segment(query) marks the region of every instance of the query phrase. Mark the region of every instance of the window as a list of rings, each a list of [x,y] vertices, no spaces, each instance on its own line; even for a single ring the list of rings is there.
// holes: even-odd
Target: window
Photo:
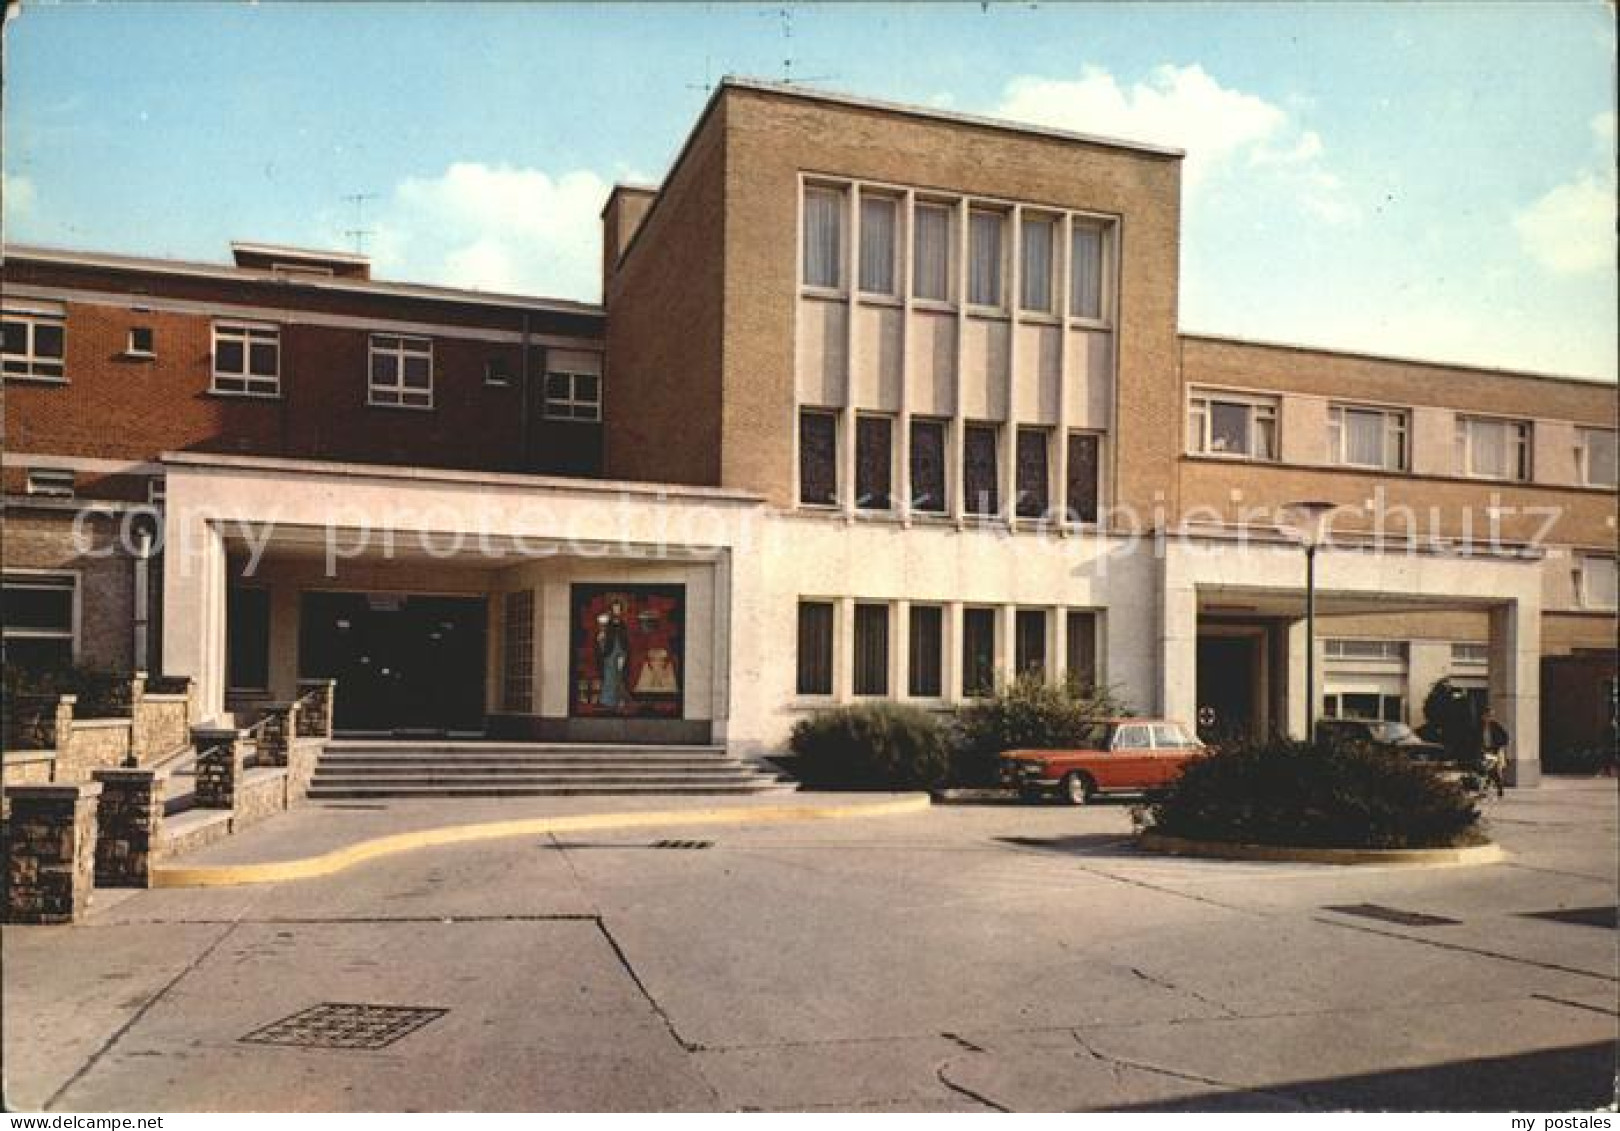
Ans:
[[[1401,471],[1408,467],[1408,417],[1405,412],[1385,409],[1344,406],[1331,406],[1329,410],[1329,434],[1331,459],[1341,465]]]
[[[1529,422],[1458,416],[1456,426],[1457,473],[1464,476],[1524,481],[1529,479],[1530,459],[1530,426]]]
[[[1048,440],[1048,433],[1040,429],[1020,428],[1017,434],[1017,493],[1015,510],[1018,517],[1039,518],[1047,514],[1050,503]]]
[[[1356,719],[1365,721],[1404,722],[1404,697],[1397,695],[1384,695],[1373,692],[1342,692],[1323,695],[1323,715],[1330,718]]]
[[[1154,747],[1160,749],[1180,749],[1197,745],[1189,739],[1177,724],[1150,724]]]
[[[154,356],[155,350],[155,334],[153,328],[145,326],[136,326],[129,330],[126,349],[126,356],[146,358]]]
[[[803,224],[803,281],[805,286],[828,289],[840,289],[843,281],[842,264],[843,237],[842,232],[843,192],[834,189],[810,187],[804,191]]]
[[[964,697],[979,697],[991,694],[994,690],[996,623],[996,610],[989,608],[964,608],[962,615],[962,693]]]
[[[946,423],[942,420],[913,418],[910,424],[910,466],[911,506],[913,510],[925,513],[943,513],[948,509]]]
[[[799,460],[801,504],[815,506],[833,506],[837,504],[837,414],[828,411],[807,410],[800,412]]]
[[[505,358],[492,358],[485,362],[484,380],[485,386],[498,387],[506,387],[510,385],[512,380],[512,372],[510,364]]]
[[[1035,217],[1025,216],[1022,223],[1021,264],[1021,307],[1028,311],[1049,313],[1053,312],[1053,282],[1055,221],[1049,217]]]
[[[275,396],[279,394],[279,329],[275,327],[228,324],[216,324],[213,328],[213,373],[210,391],[225,394]]]
[[[503,598],[502,638],[503,642],[503,676],[502,697],[504,711],[526,713],[533,709],[534,621],[534,591],[530,589],[506,593]]]
[[[64,379],[64,323],[62,317],[6,310],[0,323],[0,332],[3,336],[0,357],[0,367],[7,378]]]
[[[1097,680],[1096,650],[1097,646],[1097,622],[1095,612],[1075,610],[1067,612],[1066,642],[1067,679],[1070,685],[1085,692],[1095,687]]]
[[[1595,555],[1583,555],[1579,558],[1578,575],[1578,591],[1581,605],[1588,608],[1613,609],[1617,607],[1617,562],[1615,558]]]
[[[964,463],[963,474],[964,508],[966,513],[974,515],[995,515],[999,513],[999,496],[997,442],[997,431],[994,425],[966,425],[964,436]]]
[[[1017,674],[1044,676],[1047,662],[1046,654],[1047,616],[1046,611],[1019,609],[1015,615],[1015,670]]]
[[[1488,664],[1489,656],[1489,645],[1480,643],[1452,643],[1451,648],[1451,658],[1453,666],[1483,666]]]
[[[596,422],[602,420],[602,393],[600,376],[591,373],[547,372],[545,380],[545,391],[543,413],[545,419]]]
[[[834,605],[830,602],[799,602],[798,610],[796,691],[801,695],[831,695],[833,690],[833,671]]]
[[[1397,640],[1373,640],[1329,639],[1324,642],[1324,656],[1329,659],[1376,661],[1404,661],[1406,656],[1406,642]]]
[[[1066,497],[1067,516],[1070,521],[1095,523],[1099,520],[1100,436],[1094,433],[1071,432],[1068,436],[1068,455]]]
[[[1003,244],[1004,215],[999,212],[975,209],[970,212],[968,302],[974,305],[989,307],[1001,307],[1002,303]]]
[[[1104,233],[1102,227],[1076,220],[1072,225],[1070,271],[1070,316],[1099,322],[1104,318],[1103,299],[1103,279]]]
[[[913,221],[913,297],[927,301],[948,302],[950,297],[951,207],[946,205],[919,203],[915,207]]]
[[[859,416],[856,423],[856,506],[868,510],[889,510],[892,506],[892,476],[893,472],[892,423],[889,418],[878,416]]]
[[[1277,406],[1274,400],[1249,399],[1199,394],[1192,397],[1189,404],[1188,447],[1190,452],[1262,460],[1275,460],[1277,449]]]
[[[909,610],[908,665],[908,695],[918,698],[939,698],[943,693],[943,610],[940,606],[912,605]]]
[[[1581,482],[1586,485],[1613,488],[1617,486],[1617,434],[1615,430],[1581,428],[1579,432],[1578,460],[1581,471]]]
[[[388,335],[372,335],[370,342],[369,404],[384,406],[431,408],[433,403],[432,384],[432,344],[431,339]]]
[[[4,619],[3,638],[6,665],[15,665],[29,671],[50,671],[72,666],[77,654],[77,578],[74,574],[8,573],[3,578]]]
[[[227,592],[227,664],[228,686],[234,690],[264,690],[268,688],[269,657],[270,594],[267,589],[232,586]]]
[[[893,198],[863,194],[861,198],[860,233],[860,290],[865,293],[889,296],[896,295],[897,201]]]
[[[853,694],[860,696],[883,696],[888,694],[889,626],[889,606],[882,604],[856,604],[854,612],[854,653]]]
[[[1151,749],[1151,731],[1149,725],[1124,725],[1117,729],[1112,746],[1116,749]]]
[[[26,483],[26,494],[33,496],[72,498],[75,491],[75,478],[73,470],[54,468],[31,468],[27,470]]]

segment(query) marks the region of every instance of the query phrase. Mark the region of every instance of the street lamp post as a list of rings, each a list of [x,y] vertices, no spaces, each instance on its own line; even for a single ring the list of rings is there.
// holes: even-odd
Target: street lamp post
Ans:
[[[1315,657],[1315,561],[1316,553],[1327,533],[1331,516],[1338,504],[1324,501],[1305,501],[1286,504],[1282,507],[1285,524],[1303,546],[1306,557],[1306,626],[1307,630],[1306,653],[1306,742],[1314,742],[1317,711]]]

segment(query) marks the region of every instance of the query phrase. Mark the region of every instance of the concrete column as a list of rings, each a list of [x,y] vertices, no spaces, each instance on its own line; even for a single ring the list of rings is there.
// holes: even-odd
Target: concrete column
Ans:
[[[959,601],[950,601],[946,605],[942,646],[943,656],[942,693],[947,702],[957,703],[962,701],[963,668],[962,663],[963,619],[963,603]]]
[[[1052,610],[1050,614],[1053,619],[1049,631],[1048,682],[1054,683],[1060,686],[1066,685],[1068,678],[1067,634],[1069,609],[1061,606]]]
[[[104,786],[97,782],[88,783],[11,786],[4,791],[11,807],[6,832],[7,864],[4,919],[13,923],[58,924],[74,922],[87,911],[94,880],[97,802]]]
[[[194,681],[198,718],[215,721],[223,716],[225,697],[226,556],[220,535],[203,517],[173,502],[166,508],[165,533],[163,672],[171,676],[188,676]]]
[[[851,598],[838,598],[835,604],[833,693],[835,702],[846,703],[853,698],[854,615],[855,601]]]
[[[1304,618],[1289,622],[1286,631],[1286,670],[1283,676],[1286,690],[1286,729],[1288,736],[1296,740],[1307,739],[1306,665],[1307,661],[1307,625]],[[1323,692],[1326,668],[1319,623],[1315,686],[1319,704]]]
[[[997,627],[996,640],[996,669],[998,681],[1003,684],[1010,684],[1017,674],[1016,669],[1016,623],[1017,605],[999,605],[996,610]]]
[[[103,786],[96,817],[97,833],[95,847],[95,885],[103,887],[149,887],[153,854],[162,837],[167,772],[150,769],[119,768],[94,771],[92,778]]]
[[[909,664],[910,602],[898,601],[893,604],[891,615],[894,619],[891,635],[891,646],[889,662],[890,698],[898,700],[909,696]]]
[[[1519,600],[1492,607],[1489,618],[1490,682],[1490,703],[1493,713],[1510,736],[1508,782],[1515,786],[1536,786],[1540,780],[1540,708],[1539,683],[1541,652],[1541,608],[1530,601]]]
[[[1159,714],[1192,726],[1197,725],[1197,637],[1198,617],[1196,588],[1184,575],[1177,547],[1166,546],[1161,569],[1158,627],[1159,659],[1156,703]]]

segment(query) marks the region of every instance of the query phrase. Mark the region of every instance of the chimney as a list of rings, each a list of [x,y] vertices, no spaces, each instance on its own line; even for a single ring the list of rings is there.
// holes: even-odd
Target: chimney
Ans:
[[[644,186],[620,183],[613,187],[602,213],[603,237],[602,290],[605,305],[611,281],[625,252],[657,197],[657,189]]]

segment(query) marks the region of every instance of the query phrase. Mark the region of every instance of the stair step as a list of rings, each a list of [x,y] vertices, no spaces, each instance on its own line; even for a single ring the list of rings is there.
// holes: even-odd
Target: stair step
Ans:
[[[737,765],[739,760],[722,757],[708,759],[642,758],[598,758],[562,759],[553,757],[453,758],[363,756],[320,759],[318,764],[358,768],[399,766],[500,767],[616,768],[621,767],[695,768]]]
[[[711,784],[600,784],[473,786],[458,785],[402,786],[382,789],[358,786],[337,787],[321,785],[313,786],[308,793],[311,799],[356,799],[360,798],[562,796],[605,795],[725,795],[788,792],[795,788],[793,783],[765,780],[731,785]]]
[[[718,775],[658,775],[654,774],[565,776],[561,775],[537,775],[493,777],[479,775],[427,774],[359,777],[333,774],[314,777],[312,785],[324,787],[391,787],[397,785],[431,784],[476,785],[496,787],[532,785],[657,784],[740,784],[777,780],[770,777],[748,774]]]
[[[331,740],[324,747],[326,756],[360,753],[403,754],[425,753],[456,756],[494,754],[548,754],[561,756],[615,754],[642,756],[676,755],[685,757],[727,754],[724,746],[671,744],[633,745],[606,743],[536,743],[473,741],[460,742]]]

